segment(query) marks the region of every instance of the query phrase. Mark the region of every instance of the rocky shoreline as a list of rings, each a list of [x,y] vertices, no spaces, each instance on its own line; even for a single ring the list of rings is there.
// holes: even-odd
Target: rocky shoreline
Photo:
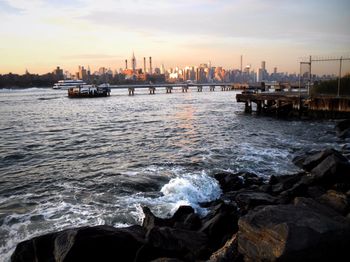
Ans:
[[[142,207],[145,217],[142,225],[125,228],[116,228],[109,226],[101,226],[74,228],[41,236],[19,243],[11,258],[12,261],[152,261],[350,261],[350,161],[336,150],[328,149],[319,152],[311,152],[295,158],[293,162],[305,171],[297,174],[282,176],[272,176],[266,181],[252,173],[220,173],[215,175],[223,191],[221,198],[215,201],[200,204],[210,210],[205,217],[200,217],[191,206],[181,206],[171,218],[157,218],[148,207]]]

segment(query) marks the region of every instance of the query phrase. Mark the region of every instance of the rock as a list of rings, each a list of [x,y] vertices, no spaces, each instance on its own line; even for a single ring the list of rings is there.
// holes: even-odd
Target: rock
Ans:
[[[152,262],[181,262],[183,261],[175,258],[159,258],[151,261]]]
[[[198,230],[201,226],[201,221],[198,215],[194,213],[194,209],[189,206],[180,206],[173,216],[174,217],[168,218],[159,218],[154,215],[148,207],[143,207],[143,211],[145,216],[142,225],[145,229],[149,230],[156,226],[159,227],[170,227],[186,229],[191,230]]]
[[[334,190],[328,190],[327,193],[323,194],[319,199],[320,202],[332,208],[341,214],[346,215],[349,210],[349,201],[346,195],[340,192],[338,192]]]
[[[234,173],[236,174],[228,173],[219,173],[214,175],[214,176],[218,181],[223,192],[235,191],[252,186],[258,186],[263,185],[264,182],[263,179],[252,173],[249,173],[241,172],[239,173]]]
[[[148,232],[147,237],[147,244],[142,247],[138,252],[136,259],[136,261],[150,261],[159,258],[163,257],[180,259],[186,261],[193,261],[196,259],[204,259],[210,256],[206,248],[208,241],[206,234],[199,232],[187,230],[178,229],[174,229],[169,227],[154,227]]]
[[[218,181],[223,192],[234,191],[243,188],[244,184],[243,178],[238,174],[226,173],[219,173],[214,175],[215,179],[218,180]]]
[[[345,138],[350,137],[350,119],[346,119],[346,120],[339,121],[336,125],[336,130],[337,136],[341,138]]]
[[[205,233],[208,237],[210,245],[214,251],[224,245],[227,240],[235,233],[237,232],[238,228],[237,222],[238,220],[238,216],[237,207],[233,206],[222,203],[215,208],[212,212],[202,219],[202,226],[200,232]]]
[[[145,229],[149,230],[156,226],[160,226],[158,227],[165,226],[170,226],[173,224],[173,220],[171,219],[165,219],[156,217],[151,211],[148,207],[144,206],[142,209],[145,217],[144,217],[142,225]]]
[[[325,193],[326,193],[326,191],[323,187],[319,186],[311,186],[307,188],[307,195],[312,198],[314,199],[318,198]]]
[[[246,261],[334,261],[342,259],[344,261],[350,258],[349,248],[350,234],[350,223],[346,219],[327,207],[322,205],[311,199],[301,198],[296,198],[295,204],[258,207],[239,219],[238,246],[238,250],[244,257]]]
[[[345,157],[340,154],[332,154],[327,157],[319,164],[316,167],[312,169],[311,173],[313,177],[313,183],[324,184],[330,185],[341,182],[346,183],[350,183],[350,165],[349,161]]]
[[[244,191],[238,192],[235,199],[239,208],[246,210],[248,210],[260,205],[267,205],[276,204],[278,200],[278,198],[263,192],[258,192],[250,190],[248,190]]]
[[[234,234],[225,244],[224,246],[212,254],[209,259],[208,262],[243,262],[243,258],[241,254],[238,253],[238,243],[236,234]]]
[[[21,242],[17,245],[15,250],[11,257],[11,262],[25,262],[48,261],[54,261],[55,258],[54,253],[54,243],[57,233],[52,233],[44,235],[25,241]]]
[[[17,245],[16,249],[11,258],[12,261],[90,261],[105,261],[109,260],[120,261],[133,261],[137,250],[144,244],[145,232],[143,228],[139,226],[135,226],[121,229],[108,226],[97,226],[93,227],[86,227],[66,230],[37,237],[21,243]]]
[[[304,174],[305,173],[297,173],[299,174],[280,176],[281,177],[276,177],[276,179],[278,182],[271,186],[271,192],[275,194],[278,194],[293,187],[294,185],[298,183]]]
[[[303,163],[303,169],[307,171],[310,171],[323,161],[324,159],[333,154],[337,155],[341,154],[339,152],[333,149],[327,149],[323,150],[318,153],[312,155],[306,158]]]

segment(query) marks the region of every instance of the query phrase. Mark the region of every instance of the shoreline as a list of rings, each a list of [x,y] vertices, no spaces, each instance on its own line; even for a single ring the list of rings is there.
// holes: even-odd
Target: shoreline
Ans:
[[[271,176],[268,182],[252,173],[219,173],[213,176],[219,183],[223,192],[219,199],[208,203],[202,203],[201,206],[207,208],[209,212],[205,217],[199,217],[191,206],[181,206],[171,218],[157,218],[148,207],[142,207],[145,217],[141,226],[133,226],[126,228],[115,228],[108,226],[73,228],[44,235],[19,243],[12,257],[12,261],[75,261],[80,260],[93,261],[111,259],[122,261],[274,261],[316,260],[321,261],[350,258],[350,253],[347,249],[350,238],[350,161],[336,150],[326,149],[322,151],[309,153],[295,158],[293,162],[305,171],[293,175]]]

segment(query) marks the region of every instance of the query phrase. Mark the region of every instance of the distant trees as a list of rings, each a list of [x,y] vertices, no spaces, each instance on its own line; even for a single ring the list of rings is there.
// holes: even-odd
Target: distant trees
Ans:
[[[312,95],[337,95],[338,89],[338,80],[336,79],[334,80],[323,81],[321,82],[315,83],[313,87],[311,88],[310,93]],[[343,96],[350,96],[350,72],[343,77],[341,78],[340,91],[340,95]]]
[[[0,88],[18,88],[41,87],[51,87],[59,80],[63,78],[54,73],[49,73],[41,75],[28,73],[21,75],[9,73],[9,74],[0,75]],[[154,83],[165,83],[165,76],[161,74],[159,75],[152,75],[148,76],[146,80],[136,80],[126,79],[124,74],[120,73],[114,75],[110,74],[94,75],[88,75],[86,81],[87,83],[96,84],[108,83],[113,85],[122,84],[132,84],[148,82],[150,81]]]
[[[52,73],[48,73],[43,75],[33,74],[27,73],[23,75],[21,75],[9,73],[10,74],[0,75],[0,88],[14,88],[18,87],[22,88],[29,87],[46,87],[53,86],[53,84],[58,81],[57,80],[56,76]]]

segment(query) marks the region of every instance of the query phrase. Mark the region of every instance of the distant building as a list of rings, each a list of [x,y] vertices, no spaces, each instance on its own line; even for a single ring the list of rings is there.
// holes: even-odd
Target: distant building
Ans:
[[[76,73],[77,79],[84,80],[84,81],[87,80],[87,70],[83,67],[85,66],[79,66],[79,71]]]
[[[63,69],[61,69],[58,65],[57,67],[53,72],[54,75],[57,80],[61,80],[64,79]]]

